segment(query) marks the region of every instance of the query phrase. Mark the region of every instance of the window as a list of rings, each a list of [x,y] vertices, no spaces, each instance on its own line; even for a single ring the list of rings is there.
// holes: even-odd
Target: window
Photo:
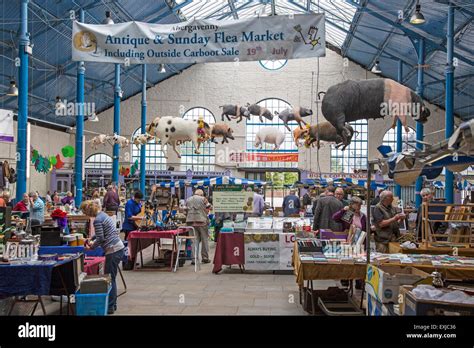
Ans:
[[[195,148],[192,142],[185,142],[180,146],[181,152],[181,170],[186,170],[191,169],[194,171],[214,171],[215,165],[215,144],[210,141],[201,144],[200,149],[200,154],[195,154]],[[215,124],[216,121],[214,115],[207,109],[200,107],[196,107],[187,111],[183,116],[184,119],[193,120],[197,120],[201,117],[203,117],[204,121],[210,125]]]
[[[90,156],[86,159],[84,167],[86,168],[84,169],[111,169],[112,167],[112,158],[108,155],[101,153],[97,154],[94,154]]]
[[[412,149],[416,146],[416,132],[413,128],[409,127],[409,130],[408,134],[402,126],[402,152],[407,150]],[[393,151],[396,151],[396,132],[397,134],[396,128],[394,129],[390,128],[385,134],[383,138],[383,145],[387,145],[391,147]]]
[[[145,152],[146,156],[145,166],[146,170],[166,170],[166,164],[167,164],[161,144],[158,144],[153,140],[147,143]],[[140,148],[132,144],[132,157],[131,161],[132,165],[138,160],[138,163],[140,163]],[[132,134],[132,139],[136,136],[141,135],[141,129],[140,127]]]
[[[278,70],[282,68],[287,64],[288,60],[260,60],[259,62],[262,67],[268,70]]]
[[[295,128],[298,127],[297,123],[293,121],[289,123],[289,125],[291,132],[287,130],[280,118],[273,113],[280,112],[292,106],[290,104],[283,100],[275,98],[270,99],[265,99],[257,103],[260,106],[265,107],[273,114],[273,120],[270,120],[263,117],[263,124],[260,120],[258,116],[251,116],[251,118],[247,120],[246,127],[246,148],[247,152],[263,152],[285,154],[294,153],[298,153],[298,150],[295,145],[292,137],[292,133]],[[278,150],[274,150],[274,146],[263,142],[261,148],[255,148],[255,137],[258,132],[265,127],[276,127],[285,135],[285,139]],[[279,161],[272,162],[250,162],[244,163],[244,166],[249,167],[280,168],[296,168],[298,164],[297,162],[283,162]]]
[[[351,144],[343,151],[335,148],[335,145],[331,145],[331,172],[338,173],[353,173],[355,169],[367,169],[368,147],[368,124],[367,120],[358,120],[349,124],[354,128],[355,133],[352,138]]]

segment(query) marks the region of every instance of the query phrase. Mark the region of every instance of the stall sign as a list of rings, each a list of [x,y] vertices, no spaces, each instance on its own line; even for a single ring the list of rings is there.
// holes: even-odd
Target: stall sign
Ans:
[[[253,200],[254,194],[253,192],[243,191],[241,186],[239,191],[231,190],[218,190],[213,192],[213,202],[214,212],[238,212],[251,213],[253,210]]]
[[[13,116],[13,111],[9,110],[0,109],[0,141],[5,142],[13,143],[14,141],[14,128],[13,123],[14,125]]]
[[[231,153],[228,159],[232,162],[298,162],[298,152],[292,153],[271,153],[249,152],[245,152],[243,153]]]
[[[244,238],[245,268],[249,270],[278,270],[280,266],[280,247],[279,234],[269,233],[245,233]]]
[[[293,252],[294,248],[294,243],[296,239],[295,234],[291,233],[284,233],[279,235],[279,241],[280,245],[279,246],[280,250],[279,254],[279,270],[293,270],[292,261]]]
[[[73,23],[72,44],[72,60],[77,61],[86,61],[131,64],[167,64],[218,62],[232,62],[321,57],[325,57],[325,14],[299,14],[248,18],[225,21],[209,19],[192,19],[186,22],[170,24],[161,24],[137,22],[128,22],[109,25],[80,23],[76,21]]]

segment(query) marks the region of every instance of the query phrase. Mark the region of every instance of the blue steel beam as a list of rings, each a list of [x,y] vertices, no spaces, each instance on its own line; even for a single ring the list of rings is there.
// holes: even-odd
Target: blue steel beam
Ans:
[[[247,1],[247,2],[240,6],[235,9],[235,10],[238,14],[238,11],[242,10],[242,9],[246,8],[250,5],[255,6],[255,4],[254,5],[253,1]],[[218,18],[218,20],[222,20],[228,17],[233,13],[231,12],[228,13]]]
[[[443,44],[443,40],[427,33],[419,29],[415,30],[411,28],[400,23],[394,21],[380,12],[382,9],[374,4],[375,10],[373,11],[366,8],[360,10],[392,26],[394,26],[403,31],[409,36],[417,38],[423,37],[426,43],[433,45],[438,50],[445,52],[447,48]],[[459,53],[453,53],[455,57],[464,62],[472,66],[472,61],[464,55],[466,55],[473,52],[469,50],[467,51],[459,49]],[[345,0],[354,4],[360,8],[360,6],[353,0]]]
[[[416,91],[420,98],[423,98],[424,86],[424,72],[423,68],[425,56],[425,40],[422,38],[420,38],[418,44],[418,68],[417,87]],[[420,192],[423,187],[423,179],[420,175],[417,179],[415,186],[415,203],[417,210],[420,207],[422,200]],[[424,140],[424,125],[420,122],[416,122],[416,140],[418,140],[416,147],[421,150],[423,150],[423,144],[419,142]]]
[[[18,109],[17,150],[17,173],[16,196],[16,200],[20,201],[23,195],[26,191],[27,145],[27,133],[28,111],[28,54],[24,51],[29,44],[28,23],[28,4],[29,0],[21,0],[20,9],[20,21],[21,19],[19,42],[19,56],[20,60],[19,75]]]
[[[447,140],[454,133],[454,67],[453,63],[454,53],[454,5],[450,2],[448,9],[447,34],[447,62],[445,74],[446,74],[446,79],[445,120],[445,136]],[[454,203],[454,174],[446,168],[445,173],[445,188],[446,202],[450,204]]]
[[[397,28],[393,27],[390,29],[390,33],[386,36],[384,40],[380,46],[380,49],[377,55],[375,55],[373,59],[369,65],[367,66],[370,70],[375,64],[378,59],[390,42],[390,40],[397,29]],[[404,16],[405,14],[411,12],[412,9],[415,4],[415,0],[409,0],[403,10],[403,11]],[[397,81],[400,82],[401,84],[401,81]]]
[[[146,119],[147,103],[146,99],[147,77],[147,65],[143,63],[142,68],[142,88],[141,111],[141,134],[146,134]],[[140,150],[140,189],[146,199],[145,179],[146,173],[146,144],[142,144]]]
[[[400,120],[400,119],[397,120],[396,131],[396,149],[397,153],[401,153],[402,151],[402,124]],[[403,63],[400,59],[398,62],[397,80],[400,84],[401,83],[403,76]],[[395,196],[400,198],[401,200],[401,186],[397,184],[395,186]]]
[[[358,8],[353,18],[352,23],[349,29],[348,33],[342,46],[341,52],[342,56],[346,56],[349,48],[351,44],[353,38],[357,30],[357,27],[360,20],[363,14],[363,9],[367,6],[368,0],[362,0],[359,4],[358,2],[356,7]],[[346,0],[348,2],[352,4],[353,5],[355,5],[352,1]]]
[[[120,95],[121,91],[120,78],[120,64],[115,64],[115,77],[114,100],[114,117],[113,130],[115,134],[120,135]],[[119,163],[120,149],[118,144],[113,144],[113,157],[112,180],[113,183],[118,184],[119,176]]]
[[[75,203],[76,207],[79,207],[82,201],[83,189],[83,154],[84,126],[84,90],[85,68],[84,62],[77,62],[76,101],[78,105],[76,119],[76,139],[75,143],[76,147],[75,154],[74,174],[75,184]],[[84,22],[84,11],[80,9],[80,22]]]
[[[235,5],[233,0],[228,0],[228,4],[231,10],[233,18],[235,19],[239,19],[238,14],[236,10]]]

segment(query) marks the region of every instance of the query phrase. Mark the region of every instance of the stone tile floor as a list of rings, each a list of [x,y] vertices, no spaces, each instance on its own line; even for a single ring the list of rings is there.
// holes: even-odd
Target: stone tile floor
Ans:
[[[254,271],[247,271],[242,274],[236,265],[229,269],[226,265],[220,274],[216,275],[212,273],[213,264],[203,264],[196,274],[193,266],[188,262],[175,273],[151,270],[135,271],[122,271],[127,285],[127,292],[118,298],[118,309],[114,315],[307,315],[299,303],[298,287],[295,281],[295,276],[290,272],[272,272],[258,273]],[[45,298],[46,311],[48,315],[59,314],[59,303]],[[313,284],[318,290],[337,285],[335,281],[318,281]],[[144,259],[147,264],[152,264],[151,247],[144,251]],[[119,294],[124,287],[119,276],[117,280]],[[210,256],[214,254],[215,244],[211,242]],[[42,315],[42,311],[38,308],[35,315]],[[14,314],[20,314],[18,309]]]

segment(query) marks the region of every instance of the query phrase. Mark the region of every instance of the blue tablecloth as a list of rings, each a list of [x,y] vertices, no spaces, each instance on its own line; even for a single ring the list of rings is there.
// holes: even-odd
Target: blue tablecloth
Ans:
[[[62,246],[40,246],[38,253],[41,255],[46,254],[58,254],[81,253],[85,253],[86,256],[104,256],[104,250],[100,247],[93,250],[87,250],[86,252],[84,246],[72,246],[64,245]]]
[[[18,264],[0,265],[0,297],[35,295],[48,295],[50,291],[51,279],[52,271],[54,267],[71,261],[71,259],[65,259],[67,260],[28,265],[30,264]]]

